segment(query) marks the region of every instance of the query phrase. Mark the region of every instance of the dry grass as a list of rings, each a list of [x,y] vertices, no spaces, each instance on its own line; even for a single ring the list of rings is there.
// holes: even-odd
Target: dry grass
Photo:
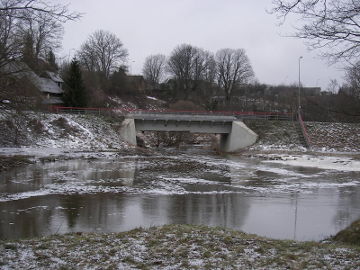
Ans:
[[[167,226],[144,229],[137,229],[127,232],[115,234],[89,234],[77,233],[62,235],[56,235],[40,239],[5,242],[0,242],[0,267],[12,269],[134,269],[359,269],[360,265],[359,254],[360,249],[354,246],[348,246],[338,243],[301,242],[273,240],[226,229],[187,225],[167,225]]]

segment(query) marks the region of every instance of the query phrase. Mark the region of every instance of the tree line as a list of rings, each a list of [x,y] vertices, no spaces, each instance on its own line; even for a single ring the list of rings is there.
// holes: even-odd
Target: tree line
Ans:
[[[237,86],[244,85],[253,81],[255,77],[250,61],[244,49],[221,49],[214,54],[201,48],[195,47],[188,44],[183,44],[176,47],[172,52],[169,57],[160,54],[148,56],[145,61],[143,69],[144,78],[149,82],[152,88],[157,88],[165,77],[169,78],[175,81],[175,89],[180,92],[180,97],[184,99],[188,99],[192,92],[197,91],[202,88],[212,89],[215,84],[222,90],[225,96],[226,100],[230,100],[233,90]]]
[[[4,68],[13,62],[22,61],[38,74],[45,70],[60,72],[65,81],[65,95],[64,100],[68,106],[113,106],[111,97],[117,96],[124,97],[138,94],[138,81],[142,78],[129,76],[127,63],[128,51],[120,39],[113,33],[103,30],[94,31],[81,45],[71,62],[65,61],[61,63],[56,59],[56,52],[60,47],[64,31],[63,22],[82,18],[80,13],[70,11],[67,5],[57,4],[53,1],[23,0],[0,0],[0,100],[12,94],[14,97],[24,95],[24,90],[30,87],[19,79],[9,79],[7,75],[13,70]],[[224,48],[214,53],[189,44],[179,44],[168,56],[161,54],[151,55],[146,58],[143,68],[144,87],[154,93],[159,93],[170,101],[183,100],[191,100],[208,109],[216,109],[216,96],[223,96],[227,108],[234,106],[234,96],[244,95],[248,97],[243,103],[248,105],[250,99],[260,99],[260,95],[267,87],[256,82],[253,69],[244,49],[234,49]],[[339,89],[341,95],[360,99],[360,42],[359,1],[341,0],[273,0],[273,11],[284,23],[289,15],[302,18],[294,36],[309,41],[309,48],[321,50],[322,55],[333,62],[346,60],[347,66],[345,74],[346,84],[340,87],[334,83],[330,88]],[[290,94],[280,100],[290,105],[295,97]],[[271,97],[263,94],[266,102],[279,100],[275,95]],[[253,105],[253,109],[259,109],[257,105]]]
[[[255,77],[250,61],[244,49],[222,49],[214,54],[206,50],[187,44],[180,44],[167,56],[160,54],[148,56],[145,60],[142,73],[147,90],[163,89],[175,99],[181,99],[185,100],[192,99],[194,95],[209,96],[213,94],[212,89],[216,88],[225,95],[225,99],[229,101],[235,88],[252,82]],[[89,87],[84,86],[92,96],[101,96],[112,95],[119,96],[127,94],[135,94],[136,89],[132,89],[129,83],[126,63],[128,54],[127,50],[119,38],[114,34],[104,30],[99,30],[91,34],[76,53],[71,65],[63,67],[63,71],[71,70],[69,66],[80,65],[84,75],[85,83]],[[67,72],[64,72],[64,77],[68,77]]]

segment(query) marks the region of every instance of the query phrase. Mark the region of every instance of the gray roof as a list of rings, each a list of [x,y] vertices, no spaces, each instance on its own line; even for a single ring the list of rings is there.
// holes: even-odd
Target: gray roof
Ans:
[[[32,80],[37,77],[38,77],[29,67],[28,65],[23,62],[15,61],[9,63],[2,68],[5,73],[8,73],[18,78],[22,78],[26,77]]]
[[[46,78],[39,77],[34,81],[33,81],[35,85],[39,88],[40,91],[46,93],[59,94],[63,94],[64,92],[53,80]]]
[[[63,79],[59,76],[59,74],[53,72],[47,71],[46,72],[46,73],[49,78],[55,82],[60,83],[64,83]]]
[[[12,72],[15,77],[22,78],[27,77],[41,92],[45,93],[56,94],[63,94],[64,92],[57,84],[56,82],[63,82],[63,80],[56,74],[52,72],[46,72],[47,74],[50,78],[46,78],[40,77],[28,67],[25,63],[21,62],[13,62],[8,64],[5,68],[6,72]]]

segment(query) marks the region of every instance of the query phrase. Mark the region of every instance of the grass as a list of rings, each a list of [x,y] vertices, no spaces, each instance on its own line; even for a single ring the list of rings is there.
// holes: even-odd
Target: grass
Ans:
[[[25,269],[65,269],[80,268],[103,269],[321,269],[359,269],[360,265],[359,255],[360,248],[339,242],[320,243],[316,242],[301,242],[282,240],[274,240],[227,229],[202,226],[184,225],[166,225],[161,227],[154,227],[146,229],[140,228],[128,232],[107,234],[85,233],[76,233],[61,235],[55,235],[39,239],[12,241],[0,241],[0,261],[6,268]]]

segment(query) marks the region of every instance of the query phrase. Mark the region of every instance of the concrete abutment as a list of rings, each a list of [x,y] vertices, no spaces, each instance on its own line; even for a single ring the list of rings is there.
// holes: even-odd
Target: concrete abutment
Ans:
[[[226,152],[234,152],[247,147],[250,146],[255,143],[258,137],[258,135],[244,124],[242,121],[233,121],[232,124],[232,128],[230,133],[228,134],[221,134],[220,145],[220,150]]]
[[[120,130],[120,136],[123,140],[124,141],[130,144],[135,146],[137,145],[136,134],[135,122],[134,119],[125,119],[122,123]]]

